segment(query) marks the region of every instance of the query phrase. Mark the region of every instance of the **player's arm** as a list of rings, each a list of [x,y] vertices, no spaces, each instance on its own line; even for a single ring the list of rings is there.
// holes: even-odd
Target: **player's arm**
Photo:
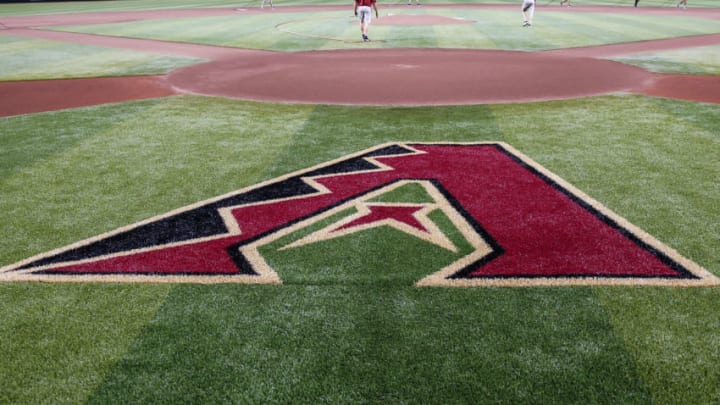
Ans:
[[[374,11],[375,9],[376,18],[379,18],[378,9],[375,2],[373,2],[372,4]]]
[[[359,15],[357,13],[358,4],[356,0],[354,3],[354,14],[355,16]]]

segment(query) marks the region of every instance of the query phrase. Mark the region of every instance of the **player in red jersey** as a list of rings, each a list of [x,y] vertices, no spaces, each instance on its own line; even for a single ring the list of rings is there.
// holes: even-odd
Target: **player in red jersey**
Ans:
[[[369,41],[368,35],[369,25],[371,21],[372,10],[373,8],[375,12],[376,18],[379,18],[378,10],[376,4],[376,0],[355,0],[355,4],[354,11],[355,16],[359,16],[360,21],[360,25],[362,36],[364,43]]]

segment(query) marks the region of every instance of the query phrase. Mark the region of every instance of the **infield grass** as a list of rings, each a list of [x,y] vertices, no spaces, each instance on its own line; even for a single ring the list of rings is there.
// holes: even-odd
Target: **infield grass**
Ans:
[[[412,287],[422,271],[368,253],[362,263],[368,274],[349,264],[323,270],[311,256],[279,270],[286,283],[280,286],[221,286],[0,284],[3,299],[0,356],[0,402],[166,402],[189,401],[414,402],[491,402],[710,403],[719,397],[719,288],[690,289],[613,287],[580,288],[466,289]],[[186,205],[320,163],[387,141],[506,141],[646,231],[716,274],[720,273],[720,215],[719,110],[713,105],[631,96],[613,96],[553,102],[483,106],[396,108],[267,104],[188,96],[160,99],[0,119],[2,170],[0,213],[0,263],[5,264]]]
[[[182,67],[202,62],[204,59],[171,56],[102,47],[4,35],[0,35],[0,81],[54,79],[117,76],[148,75],[163,74]]]
[[[424,26],[372,25],[372,43],[358,42],[357,22],[350,9],[343,11],[309,12],[248,14],[239,13],[230,16],[174,19],[80,26],[53,27],[53,29],[73,32],[250,48],[290,51],[329,49],[428,47],[513,50],[530,51],[600,45],[716,33],[720,33],[720,25],[715,20],[682,16],[653,16],[634,14],[571,13],[558,10],[539,13],[532,30],[524,30],[519,27],[520,17],[516,11],[479,9],[421,8],[382,8],[382,15],[399,14],[429,14],[472,20],[472,24],[437,25],[430,27]]]
[[[247,0],[155,0],[143,2],[131,0],[97,1],[90,0],[79,2],[51,2],[46,4],[32,3],[22,3],[0,4],[0,16],[70,13],[101,11],[117,11],[156,10],[180,8],[209,7],[230,7],[234,8],[251,7],[259,7],[261,0]],[[348,3],[335,0],[278,0],[276,5],[280,6],[293,5],[345,5]],[[573,0],[575,6],[589,5],[632,6],[635,0]],[[640,9],[647,7],[674,7],[676,0],[642,0]],[[495,4],[518,5],[518,0],[473,0],[471,4]],[[720,7],[716,0],[691,0],[690,7]],[[434,0],[423,4],[467,4],[467,1],[455,0]],[[380,5],[403,5],[407,3],[403,0],[380,1]],[[555,6],[559,4],[559,0],[539,1],[539,6]]]
[[[629,55],[613,58],[613,60],[638,66],[650,71],[661,73],[681,73],[711,75],[720,75],[720,45],[707,46],[688,48],[658,52]]]

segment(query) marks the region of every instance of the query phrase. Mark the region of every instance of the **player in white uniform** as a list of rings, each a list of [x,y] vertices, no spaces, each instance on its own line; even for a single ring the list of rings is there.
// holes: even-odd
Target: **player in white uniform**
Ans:
[[[534,16],[535,4],[535,0],[523,0],[522,7],[523,23],[523,27],[531,27]]]

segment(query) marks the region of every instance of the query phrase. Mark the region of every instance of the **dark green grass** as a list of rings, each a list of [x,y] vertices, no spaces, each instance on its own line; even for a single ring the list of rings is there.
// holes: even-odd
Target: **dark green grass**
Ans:
[[[254,288],[186,286],[176,288],[153,322],[89,402],[204,402],[385,403],[412,402],[451,403],[506,402],[567,403],[574,402],[649,403],[649,396],[630,356],[613,332],[607,316],[590,289],[546,290],[542,289],[490,290],[417,289],[412,287],[287,285],[281,288],[259,287]],[[157,389],[171,385],[173,389]]]
[[[81,284],[69,285],[35,284],[0,285],[0,404],[71,403],[82,403],[106,377],[151,320],[171,290],[170,286],[106,285]]]
[[[333,262],[319,273],[316,259],[277,268],[286,283],[280,286],[222,286],[0,284],[0,402],[18,403],[61,402],[394,402],[713,403],[720,396],[719,337],[720,289],[631,288],[627,287],[492,289],[415,288],[412,283],[426,274],[417,266],[407,269],[401,254],[379,260],[371,255],[347,266]],[[613,96],[554,102],[481,106],[397,108],[263,104],[202,97],[184,96],[0,119],[0,261],[3,265],[186,205],[317,164],[387,141],[506,141],[646,231],[716,274],[720,274],[720,187],[716,179],[720,177],[720,110],[714,105],[631,96]]]

